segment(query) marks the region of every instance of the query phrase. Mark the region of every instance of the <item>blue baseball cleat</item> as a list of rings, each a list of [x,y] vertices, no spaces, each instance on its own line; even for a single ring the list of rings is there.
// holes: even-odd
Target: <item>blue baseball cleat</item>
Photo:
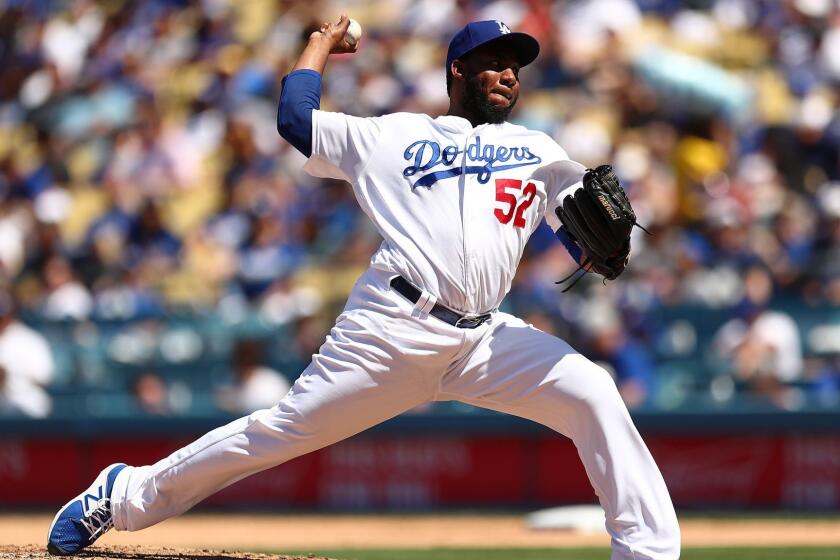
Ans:
[[[50,526],[47,547],[49,553],[53,555],[72,555],[89,546],[113,526],[110,495],[117,475],[127,465],[119,463],[110,465],[103,470],[90,487],[59,510]]]

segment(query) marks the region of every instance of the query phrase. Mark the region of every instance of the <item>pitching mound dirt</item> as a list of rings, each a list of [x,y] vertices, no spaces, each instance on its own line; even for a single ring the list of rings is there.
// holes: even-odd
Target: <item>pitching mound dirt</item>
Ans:
[[[89,560],[330,560],[326,558],[312,556],[296,557],[260,554],[243,552],[180,549],[175,548],[131,547],[113,546],[115,547],[95,547],[74,557]],[[57,558],[48,554],[44,548],[28,546],[0,546],[0,560],[48,559],[53,560]]]

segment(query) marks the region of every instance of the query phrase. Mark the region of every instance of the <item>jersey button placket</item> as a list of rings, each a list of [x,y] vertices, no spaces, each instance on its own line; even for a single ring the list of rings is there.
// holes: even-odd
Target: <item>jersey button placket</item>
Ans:
[[[475,300],[476,288],[472,272],[473,264],[476,260],[472,244],[473,234],[471,230],[474,222],[473,217],[475,210],[475,197],[478,193],[477,188],[481,186],[477,183],[477,174],[468,174],[464,169],[463,213],[462,217],[464,237],[463,243],[464,259],[464,287],[465,299],[464,310],[471,312],[479,312],[474,308],[476,304]],[[481,125],[469,136],[464,147],[464,166],[468,165],[467,149],[470,144],[480,137]],[[468,162],[474,165],[481,165],[480,161]]]
[[[468,290],[468,274],[469,260],[467,235],[468,194],[469,176],[467,172],[468,162],[467,149],[473,136],[472,132],[465,135],[465,139],[461,148],[462,152],[461,157],[461,171],[459,185],[459,194],[460,198],[459,202],[461,211],[460,214],[462,230],[462,253],[463,283],[462,287],[463,293],[463,299],[460,303],[461,308],[465,308],[469,301]]]

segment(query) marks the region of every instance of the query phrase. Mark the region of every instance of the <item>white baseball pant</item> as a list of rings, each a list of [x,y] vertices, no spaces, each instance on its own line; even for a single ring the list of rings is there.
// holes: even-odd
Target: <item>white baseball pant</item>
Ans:
[[[117,477],[111,498],[115,529],[137,531],[184,512],[208,496],[245,477],[339,441],[430,400],[455,400],[531,419],[572,439],[606,515],[606,528],[612,539],[612,560],[673,560],[679,558],[679,527],[670,498],[658,468],[634,426],[609,373],[572,349],[567,343],[500,311],[477,329],[459,329],[428,315],[389,287],[390,273],[370,268],[356,284],[346,306],[322,347],[285,397],[273,408],[259,411],[214,430],[151,466],[127,467]]]

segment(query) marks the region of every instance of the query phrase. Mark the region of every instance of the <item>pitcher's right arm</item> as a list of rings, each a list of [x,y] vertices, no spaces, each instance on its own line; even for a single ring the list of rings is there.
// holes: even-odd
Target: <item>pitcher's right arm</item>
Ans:
[[[329,54],[354,53],[358,49],[359,41],[351,46],[343,39],[351,20],[346,15],[342,15],[338,23],[324,23],[319,30],[311,34],[308,43],[291,72],[282,79],[282,91],[278,108],[277,129],[281,136],[307,157],[312,154],[312,111],[320,108],[321,77],[325,69]]]

